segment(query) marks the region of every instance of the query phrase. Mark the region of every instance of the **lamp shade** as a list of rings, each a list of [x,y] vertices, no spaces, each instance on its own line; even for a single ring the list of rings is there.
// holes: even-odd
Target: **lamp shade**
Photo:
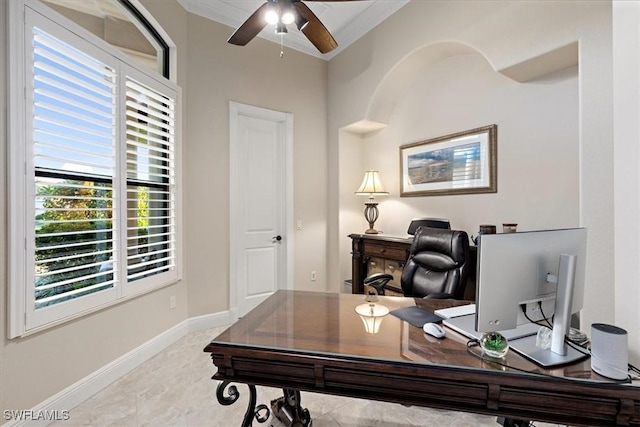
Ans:
[[[374,170],[370,170],[365,172],[364,178],[361,185],[354,194],[358,195],[387,195],[389,194],[382,185],[378,171]]]
[[[362,320],[365,327],[366,332],[372,334],[377,334],[383,319],[389,313],[389,309],[385,306],[373,303],[371,303],[358,305],[355,310]]]

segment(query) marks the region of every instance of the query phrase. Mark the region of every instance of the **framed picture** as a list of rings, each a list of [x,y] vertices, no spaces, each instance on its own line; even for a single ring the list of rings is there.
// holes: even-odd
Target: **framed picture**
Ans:
[[[483,193],[497,193],[497,124],[487,126],[406,145],[400,146],[400,197],[464,194]]]

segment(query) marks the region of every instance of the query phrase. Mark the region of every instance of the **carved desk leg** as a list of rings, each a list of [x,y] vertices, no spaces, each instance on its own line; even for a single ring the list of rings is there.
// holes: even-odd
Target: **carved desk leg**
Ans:
[[[277,418],[288,427],[308,427],[312,425],[312,421],[308,409],[302,408],[300,403],[301,397],[300,392],[296,390],[283,389],[284,396],[271,401],[271,408],[274,415]]]
[[[270,416],[270,410],[266,405],[262,404],[256,406],[256,398],[257,394],[255,385],[247,384],[250,393],[248,406],[241,427],[251,427],[254,418],[260,423],[266,422]],[[228,396],[224,394],[225,390],[230,383],[229,381],[223,381],[217,386],[216,396],[219,403],[225,406],[231,405],[237,401],[240,395],[235,385],[231,385],[228,389]]]

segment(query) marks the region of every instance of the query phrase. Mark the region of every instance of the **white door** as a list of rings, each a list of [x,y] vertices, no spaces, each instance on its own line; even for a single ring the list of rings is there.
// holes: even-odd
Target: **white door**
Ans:
[[[291,288],[292,268],[291,255],[292,241],[292,221],[290,213],[292,209],[292,156],[293,118],[291,114],[230,102],[230,109],[230,281],[230,304],[233,318],[241,317],[277,290]]]

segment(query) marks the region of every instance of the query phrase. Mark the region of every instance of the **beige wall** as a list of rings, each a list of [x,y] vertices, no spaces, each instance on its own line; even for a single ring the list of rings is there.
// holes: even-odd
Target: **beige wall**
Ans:
[[[589,229],[587,276],[583,321],[586,326],[594,322],[615,322],[616,318],[625,319],[621,326],[636,329],[627,319],[638,319],[631,314],[639,302],[635,301],[622,309],[630,315],[615,315],[614,298],[613,194],[614,184],[613,166],[612,47],[612,7],[609,1],[563,1],[547,2],[525,1],[486,1],[482,2],[414,1],[404,7],[331,61],[329,65],[329,234],[329,262],[330,282],[339,282],[342,274],[340,254],[345,252],[345,230],[341,229],[339,220],[343,215],[340,195],[347,191],[342,189],[340,147],[340,129],[359,121],[369,119],[379,89],[384,87],[388,76],[395,76],[394,71],[423,47],[444,42],[454,42],[469,46],[481,53],[495,70],[510,70],[536,57],[574,43],[579,42],[578,111],[578,192],[570,202],[573,212],[562,218],[568,224],[576,220],[575,207],[577,202],[577,223]],[[496,212],[485,217],[496,223],[509,218],[503,213],[504,205],[494,204],[495,198],[479,197],[476,203],[464,203],[464,209],[479,209],[483,212]],[[636,337],[631,348],[632,358],[640,359],[640,348]],[[409,142],[421,138],[417,133],[408,138],[399,138],[394,144]],[[425,137],[448,133],[424,128]],[[617,292],[632,292],[631,284],[618,285]],[[472,127],[461,123],[459,129],[449,120],[450,132]],[[470,218],[462,225],[474,230],[480,219],[473,224]],[[508,191],[511,183],[504,183],[499,191]],[[499,132],[499,147],[504,140],[503,133]],[[442,216],[456,215],[444,211],[443,204]],[[477,124],[500,122],[496,119]],[[514,212],[509,215],[521,216],[522,212]],[[558,211],[563,207],[557,205],[552,208]],[[511,135],[515,135],[518,129],[511,129]],[[504,163],[498,174],[504,173]]]
[[[326,187],[320,184],[327,180],[326,153],[327,66],[325,61],[287,49],[283,58],[279,57],[280,47],[276,44],[257,38],[243,48],[225,43],[233,30],[191,13],[188,18],[189,27],[188,113],[185,122],[186,151],[185,188],[186,251],[189,286],[189,316],[195,316],[229,309],[229,100],[291,113],[294,117],[294,219],[303,221],[303,229],[294,231],[294,288],[325,290],[326,240]],[[309,281],[312,269],[318,272],[317,282]]]
[[[286,49],[284,59],[279,59],[279,46],[258,38],[244,49],[225,43],[233,29],[189,14],[175,0],[142,0],[144,4],[177,46],[177,84],[182,87],[183,109],[182,149],[184,172],[182,187],[185,268],[182,282],[26,338],[8,341],[4,337],[0,350],[0,408],[5,409],[29,409],[189,317],[226,311],[229,307],[228,260],[229,180],[228,176],[229,100],[294,113],[294,162],[295,218],[303,221],[304,227],[294,235],[296,254],[295,277],[297,289],[325,289],[326,188],[316,183],[326,181],[326,129],[327,65],[324,61]],[[6,144],[2,144],[0,151],[0,198],[6,201]],[[6,275],[2,274],[0,298],[0,330],[6,330]],[[7,0],[0,0],[0,25],[4,36]],[[0,271],[6,272],[6,247],[0,246]],[[0,61],[4,61],[7,37],[0,37]],[[2,110],[6,109],[5,80],[1,79]],[[0,210],[0,223],[7,224],[6,202]],[[169,310],[169,298],[174,294],[177,298],[177,309]],[[308,272],[318,270],[318,282],[310,282]],[[0,227],[0,241],[6,242],[6,226]],[[0,129],[6,129],[4,113],[0,117]]]

